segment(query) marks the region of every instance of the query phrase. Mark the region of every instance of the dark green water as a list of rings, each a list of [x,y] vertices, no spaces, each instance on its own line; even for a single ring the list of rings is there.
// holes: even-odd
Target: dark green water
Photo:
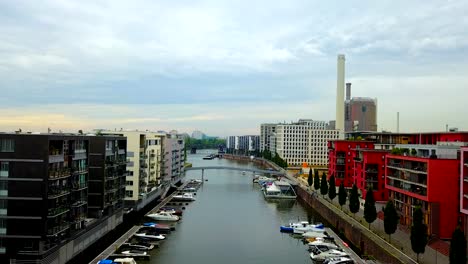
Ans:
[[[251,174],[243,175],[239,171],[219,170],[205,170],[205,179],[209,179],[198,191],[196,196],[197,200],[189,205],[184,212],[183,219],[176,227],[176,231],[172,232],[160,248],[151,252],[152,256],[150,263],[204,263],[208,264],[215,263],[237,264],[242,263],[279,263],[283,264],[292,263],[311,263],[306,247],[301,241],[290,236],[279,232],[280,225],[299,218],[314,221],[316,215],[312,210],[307,210],[299,203],[295,201],[283,202],[267,202],[260,191],[259,187],[253,184]],[[205,154],[188,155],[188,161],[195,166],[213,166],[222,165],[240,167],[255,167],[250,163],[242,163],[223,159],[205,160],[201,159]],[[201,178],[201,171],[188,171],[185,179]]]

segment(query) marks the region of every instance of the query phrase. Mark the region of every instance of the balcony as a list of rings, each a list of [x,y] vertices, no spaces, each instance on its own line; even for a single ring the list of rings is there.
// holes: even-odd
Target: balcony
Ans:
[[[64,214],[70,211],[69,207],[61,206],[59,207],[53,208],[49,208],[47,218],[54,218]]]
[[[70,194],[70,190],[67,188],[61,187],[49,186],[48,195],[48,199],[54,199]]]
[[[68,223],[64,223],[50,228],[48,228],[47,232],[47,236],[56,236],[61,233],[64,232],[70,228],[70,225]]]
[[[83,206],[87,204],[87,201],[83,200],[79,200],[81,201],[77,201],[72,204],[71,207],[76,208]]]
[[[60,168],[62,169],[52,170],[49,169],[49,180],[57,180],[69,177],[71,176],[71,172],[70,168]]]
[[[148,164],[146,163],[140,163],[140,168],[148,168]]]
[[[83,174],[88,173],[88,171],[87,167],[73,167],[72,169],[72,173],[75,174]]]
[[[80,182],[75,182],[73,183],[72,184],[72,191],[80,191],[86,189],[88,187],[86,182],[78,183]]]
[[[425,185],[415,183],[388,176],[387,176],[390,180],[388,183],[388,185],[392,186],[399,189],[413,193],[418,195],[427,196],[427,189]]]
[[[373,176],[375,177],[368,177],[370,176],[366,177],[366,182],[371,183],[379,182],[378,181],[378,177]]]
[[[118,152],[116,152],[120,155],[125,154],[125,149],[118,149]]]
[[[427,164],[423,162],[417,162],[411,161],[401,162],[399,161],[397,162],[393,160],[390,160],[387,165],[387,167],[394,169],[403,170],[416,173],[423,174],[427,174]]]
[[[85,149],[84,152],[76,152],[75,150],[75,153],[73,157],[73,160],[78,160],[87,159],[87,154]]]
[[[116,153],[112,150],[114,149],[106,149],[105,152],[105,156],[112,156]]]
[[[49,157],[49,163],[53,163],[64,162],[64,157],[63,153],[59,154],[50,154]]]

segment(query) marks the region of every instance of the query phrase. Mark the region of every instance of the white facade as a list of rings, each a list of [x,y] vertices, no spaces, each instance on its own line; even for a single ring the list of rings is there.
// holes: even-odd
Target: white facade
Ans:
[[[204,139],[206,136],[203,132],[199,131],[193,131],[192,136],[192,138],[197,139]]]
[[[327,122],[301,119],[297,123],[285,124],[277,124],[275,128],[275,133],[269,136],[275,140],[274,149],[269,149],[274,153],[276,152],[282,158],[287,161],[289,166],[300,166],[306,161],[309,165],[322,166],[328,166],[328,148],[327,144],[329,140],[335,140],[340,138],[340,131],[328,129],[329,125]],[[262,149],[267,149],[267,142],[263,141],[260,147]],[[265,136],[262,134],[261,138]]]
[[[261,124],[261,126],[260,131],[261,129],[260,138],[260,150],[261,152],[267,150],[268,150],[274,153],[276,148],[276,138],[275,140],[276,132],[276,128],[278,124]]]

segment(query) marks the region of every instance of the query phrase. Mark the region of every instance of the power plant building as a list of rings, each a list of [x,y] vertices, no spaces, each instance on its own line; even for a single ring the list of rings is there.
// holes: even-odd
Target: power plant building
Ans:
[[[355,97],[351,98],[351,83],[346,83],[346,97],[344,113],[345,119],[345,132],[360,131],[377,131],[377,100],[372,98],[366,97]]]

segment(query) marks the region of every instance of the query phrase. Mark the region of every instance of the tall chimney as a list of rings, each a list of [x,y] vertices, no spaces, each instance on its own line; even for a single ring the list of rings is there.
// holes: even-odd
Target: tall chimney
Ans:
[[[336,109],[336,129],[342,131],[340,132],[344,132],[344,91],[345,81],[344,83],[345,75],[345,55],[339,54],[337,60],[337,86]]]
[[[346,83],[346,99],[348,102],[351,98],[351,83]]]

